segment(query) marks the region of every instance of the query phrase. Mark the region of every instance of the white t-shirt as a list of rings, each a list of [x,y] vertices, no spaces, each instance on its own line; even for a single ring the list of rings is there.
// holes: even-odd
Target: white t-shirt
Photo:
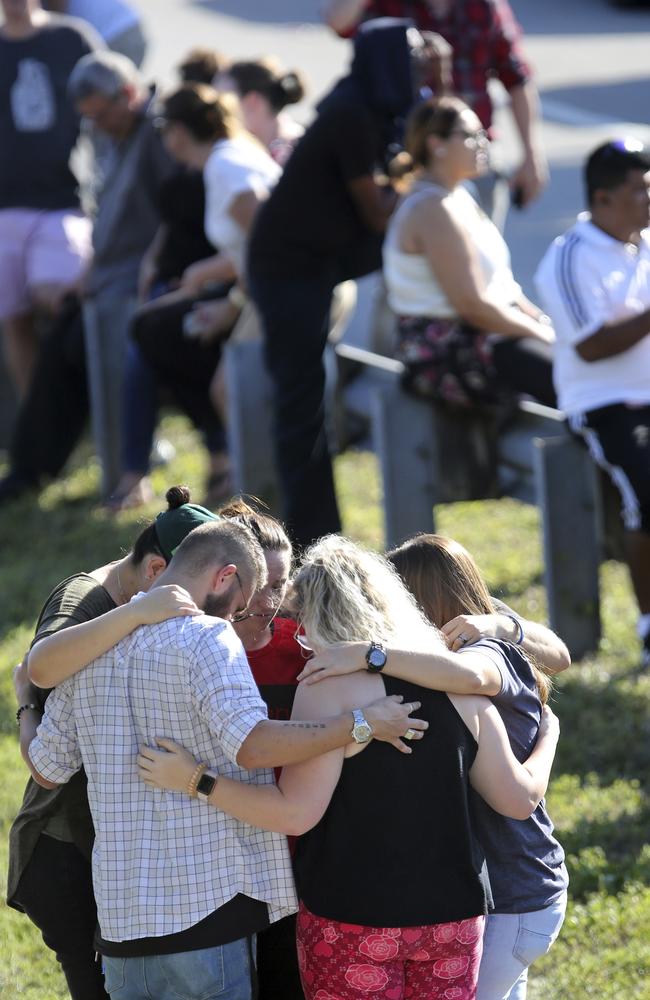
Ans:
[[[650,335],[622,354],[588,363],[580,358],[575,346],[608,323],[636,315],[650,308],[650,231],[645,230],[639,247],[616,240],[593,224],[588,213],[582,213],[573,227],[551,244],[539,266],[535,278],[540,300],[552,320],[556,335],[554,362],[554,379],[560,408],[570,414],[578,414],[616,403],[650,404]]]
[[[106,42],[110,42],[128,29],[139,23],[139,16],[132,6],[124,0],[69,0],[66,11],[68,15],[83,19],[91,24]]]
[[[239,273],[243,264],[246,234],[236,221],[230,216],[229,209],[234,199],[243,192],[252,191],[260,198],[266,197],[281,175],[281,169],[263,148],[244,136],[236,136],[230,139],[219,140],[215,145],[204,169],[205,194],[206,198],[204,227],[207,237],[214,246],[231,257]]]
[[[404,200],[390,221],[383,250],[384,270],[390,308],[399,316],[423,316],[453,319],[457,314],[438,282],[425,255],[406,253],[400,249],[400,234],[406,215],[417,208],[418,203],[436,195],[444,195],[453,209],[454,217],[468,233],[477,254],[485,289],[491,300],[505,306],[517,301],[521,295],[521,289],[513,277],[508,247],[499,231],[465,188],[459,187],[451,194],[438,185],[429,184],[419,187]]]

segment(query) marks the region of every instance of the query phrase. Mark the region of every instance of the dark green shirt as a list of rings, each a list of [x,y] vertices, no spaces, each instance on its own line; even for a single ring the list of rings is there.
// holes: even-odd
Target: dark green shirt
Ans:
[[[22,874],[28,864],[40,836],[44,832],[59,839],[74,843],[89,861],[95,836],[87,797],[85,772],[81,770],[68,783],[51,790],[41,787],[30,777],[26,787],[21,807],[10,831],[7,903],[15,908],[22,909],[14,897]],[[64,628],[91,620],[113,609],[116,605],[107,590],[90,575],[83,573],[68,578],[57,585],[46,602],[40,614],[32,644]],[[43,712],[49,691],[39,690],[38,699]]]

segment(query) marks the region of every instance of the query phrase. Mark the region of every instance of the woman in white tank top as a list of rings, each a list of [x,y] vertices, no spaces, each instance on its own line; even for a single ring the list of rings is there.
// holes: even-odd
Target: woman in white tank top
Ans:
[[[411,188],[391,220],[384,246],[384,270],[390,306],[399,318],[398,354],[407,367],[406,385],[419,394],[465,406],[495,403],[508,394],[525,393],[548,405],[556,405],[552,381],[551,347],[554,337],[547,318],[524,296],[511,271],[509,250],[499,231],[466,190],[464,182],[483,173],[488,165],[488,139],[477,116],[458,98],[448,97],[421,102],[411,114],[406,131],[406,146],[414,176]]]

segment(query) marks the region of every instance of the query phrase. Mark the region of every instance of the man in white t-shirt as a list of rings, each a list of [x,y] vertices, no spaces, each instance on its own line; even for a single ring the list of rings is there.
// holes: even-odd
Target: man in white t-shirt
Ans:
[[[572,428],[583,435],[596,462],[606,470],[621,494],[627,559],[640,612],[638,631],[643,644],[643,663],[650,666],[650,230],[650,153],[636,140],[611,141],[597,148],[586,161],[585,176],[589,212],[580,215],[576,224],[550,246],[535,275],[539,295],[556,331],[554,377],[560,407],[568,414]]]

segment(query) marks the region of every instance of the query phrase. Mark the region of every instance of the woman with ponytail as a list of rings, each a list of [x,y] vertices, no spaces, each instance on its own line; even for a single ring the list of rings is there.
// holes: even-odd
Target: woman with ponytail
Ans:
[[[304,129],[285,112],[285,108],[301,101],[305,96],[305,86],[298,71],[284,71],[273,57],[266,57],[256,61],[236,61],[215,78],[214,85],[220,91],[233,91],[239,99],[242,117],[246,129],[259,140],[278,164],[284,167]]]
[[[31,650],[14,675],[21,751],[28,764],[28,748],[43,715],[49,691],[138,626],[163,621],[167,618],[200,613],[186,592],[175,586],[159,587],[137,601],[130,600],[137,593],[146,592],[170,561],[174,550],[191,530],[216,516],[191,502],[188,488],[176,485],[166,493],[168,507],[138,535],[130,552],[99,568],[70,576],[55,587],[40,613]],[[98,1000],[107,997],[93,942],[97,921],[90,862],[94,831],[87,798],[85,774],[81,772],[66,784],[49,791],[29,779],[21,808],[10,831],[8,904],[26,913],[43,934],[44,943],[56,953],[73,1000]]]

